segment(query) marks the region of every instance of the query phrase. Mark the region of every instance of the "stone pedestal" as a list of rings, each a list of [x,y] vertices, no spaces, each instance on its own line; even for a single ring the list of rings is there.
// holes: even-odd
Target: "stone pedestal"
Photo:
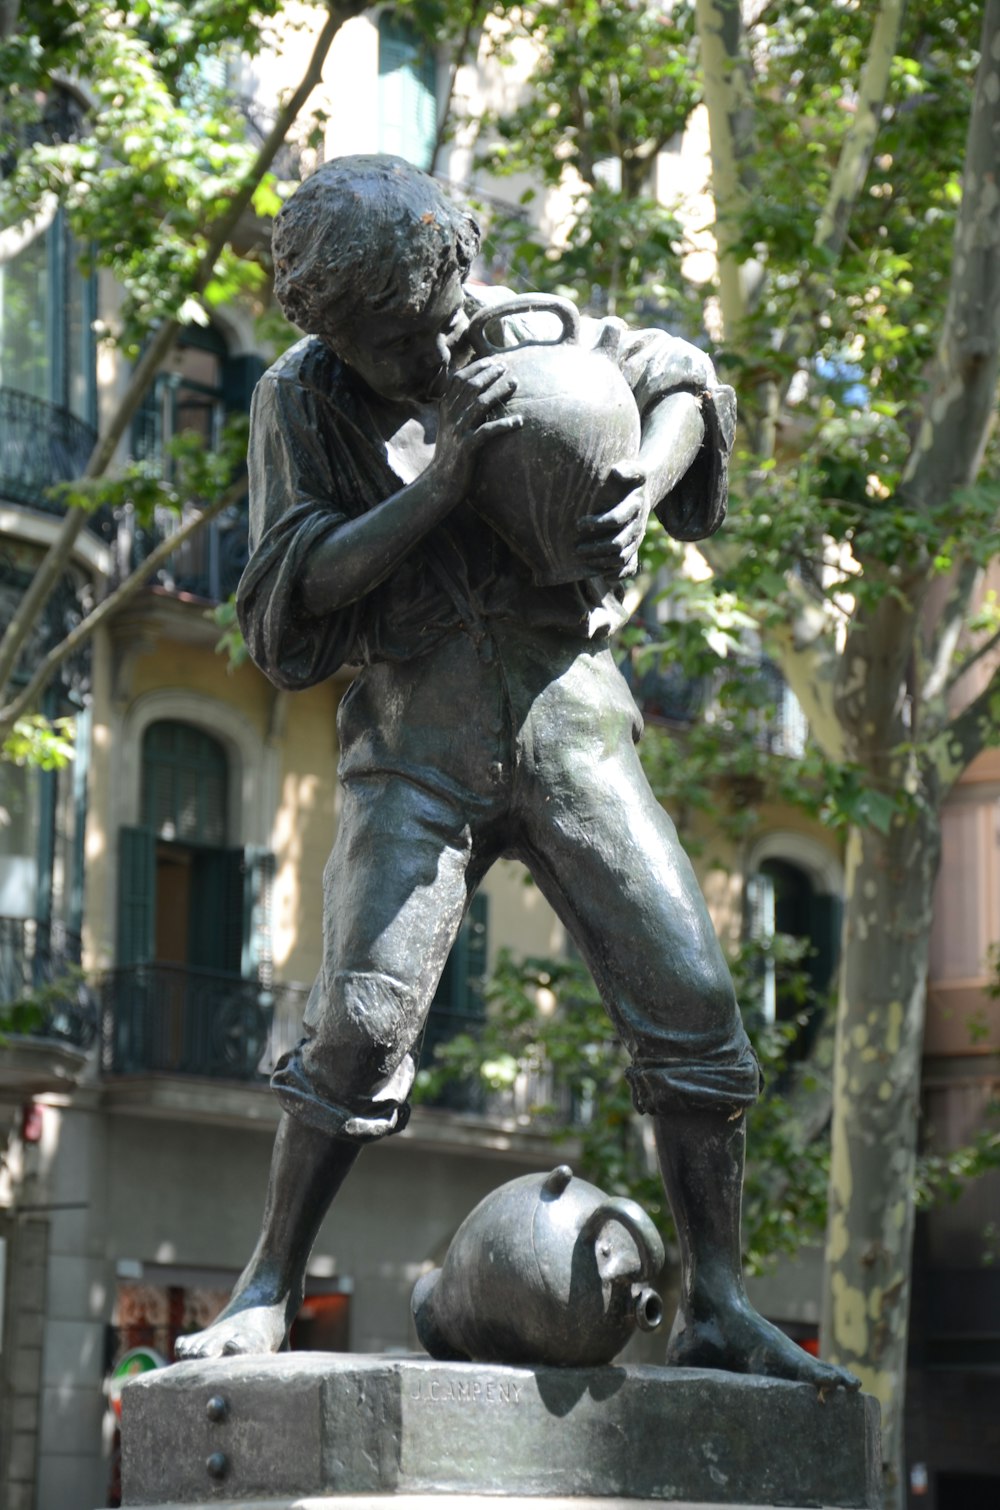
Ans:
[[[877,1510],[881,1502],[878,1408],[874,1399],[835,1391],[824,1400],[809,1386],[709,1371],[614,1365],[589,1369],[521,1368],[436,1362],[422,1357],[304,1354],[185,1363],[134,1379],[122,1391],[123,1505],[171,1510],[374,1510],[392,1500],[394,1510],[426,1510],[451,1495],[461,1507],[492,1506],[500,1496],[508,1509],[542,1503],[538,1510],[611,1510],[611,1506],[740,1507],[821,1507],[825,1510]]]

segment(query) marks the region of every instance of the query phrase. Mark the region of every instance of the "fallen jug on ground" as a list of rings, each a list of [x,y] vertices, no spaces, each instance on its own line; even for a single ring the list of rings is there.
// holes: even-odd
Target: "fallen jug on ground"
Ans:
[[[460,1225],[441,1267],[421,1277],[413,1291],[412,1306],[419,1340],[436,1359],[586,1367],[610,1362],[625,1346],[636,1327],[650,1332],[661,1323],[664,1308],[653,1286],[665,1261],[662,1241],[651,1219],[633,1200],[609,1196],[562,1165],[548,1173],[518,1178],[489,1193]]]

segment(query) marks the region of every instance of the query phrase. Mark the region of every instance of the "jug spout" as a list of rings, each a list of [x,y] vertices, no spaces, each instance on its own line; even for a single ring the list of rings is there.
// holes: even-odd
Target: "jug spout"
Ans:
[[[649,1286],[636,1283],[632,1288],[634,1314],[637,1326],[641,1331],[652,1332],[659,1327],[663,1318],[663,1305],[659,1294]]]

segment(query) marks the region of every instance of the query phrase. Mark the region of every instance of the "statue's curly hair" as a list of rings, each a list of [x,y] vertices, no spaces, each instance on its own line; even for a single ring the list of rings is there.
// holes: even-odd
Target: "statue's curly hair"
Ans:
[[[276,298],[286,317],[307,332],[335,342],[337,331],[348,320],[366,312],[403,314],[422,310],[433,291],[455,270],[464,278],[479,250],[481,230],[472,215],[449,200],[434,180],[401,158],[385,155],[358,155],[335,158],[321,166],[297,188],[276,217],[272,238]]]

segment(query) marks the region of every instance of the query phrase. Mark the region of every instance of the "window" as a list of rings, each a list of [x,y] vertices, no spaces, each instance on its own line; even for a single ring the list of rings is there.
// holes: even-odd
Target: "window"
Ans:
[[[970,799],[962,792],[962,799],[951,802],[942,812],[940,865],[935,889],[930,951],[930,980],[943,983],[985,983],[989,973],[988,951],[1000,936],[1000,928],[996,921],[1000,904],[1000,802],[994,797]]]
[[[208,450],[217,444],[225,413],[225,384],[226,344],[218,331],[211,327],[204,330],[190,330],[180,339],[169,359],[167,369],[158,373],[140,408],[134,427],[133,448],[138,459],[159,460],[163,458],[165,448],[174,437],[187,433],[199,434]]]
[[[60,210],[46,230],[40,231],[17,257],[0,267],[0,386],[50,403],[92,426],[96,418],[96,374],[93,323],[96,313],[94,280],[79,268],[80,250]]]
[[[808,870],[789,859],[769,856],[746,880],[746,927],[748,936],[766,944],[778,934],[807,942],[809,947],[802,966],[813,998],[820,998],[831,986],[838,959],[842,908],[840,897],[821,890]],[[784,986],[774,958],[765,954],[763,965],[763,1011],[766,1022],[793,1022],[803,1014],[803,1004]],[[823,1013],[815,1001],[806,1009],[807,1019],[793,1045],[792,1058],[807,1056]]]
[[[173,463],[168,453],[169,443],[178,436],[195,437],[206,450],[217,447],[227,415],[248,412],[253,389],[265,366],[254,353],[231,357],[222,334],[214,327],[187,330],[159,373],[141,405],[133,425],[132,453],[170,477]],[[226,509],[183,545],[155,575],[159,586],[209,601],[220,601],[235,590],[248,558],[246,499]],[[132,518],[128,518],[129,549],[137,562],[199,509],[199,502],[186,503],[180,520],[171,509],[157,507],[152,527],[142,527]]]
[[[151,724],[146,732],[143,743],[142,809],[144,826],[164,840],[223,846],[226,836],[226,807],[228,791],[228,767],[224,749],[213,737],[194,726],[168,721]]]
[[[390,10],[379,16],[379,151],[403,157],[427,172],[431,169],[437,130],[437,77],[436,60],[411,23]]]
[[[38,837],[38,773],[32,769],[0,761],[0,917],[33,917],[35,913],[38,875],[37,859]]]
[[[267,1048],[270,1024],[272,971],[270,919],[274,858],[265,851],[231,846],[227,820],[230,767],[224,746],[205,731],[183,722],[166,720],[150,724],[144,737],[141,802],[142,825],[120,832],[118,964],[112,986],[114,1029],[113,1068],[124,1072],[153,1071],[253,1078]]]
[[[475,1033],[485,1013],[482,985],[487,967],[488,937],[488,897],[481,892],[474,897],[447,961],[428,1017],[420,1055],[421,1066],[432,1064],[436,1048],[461,1033]],[[429,1104],[454,1110],[478,1111],[482,1098],[480,1087],[451,1083]]]

